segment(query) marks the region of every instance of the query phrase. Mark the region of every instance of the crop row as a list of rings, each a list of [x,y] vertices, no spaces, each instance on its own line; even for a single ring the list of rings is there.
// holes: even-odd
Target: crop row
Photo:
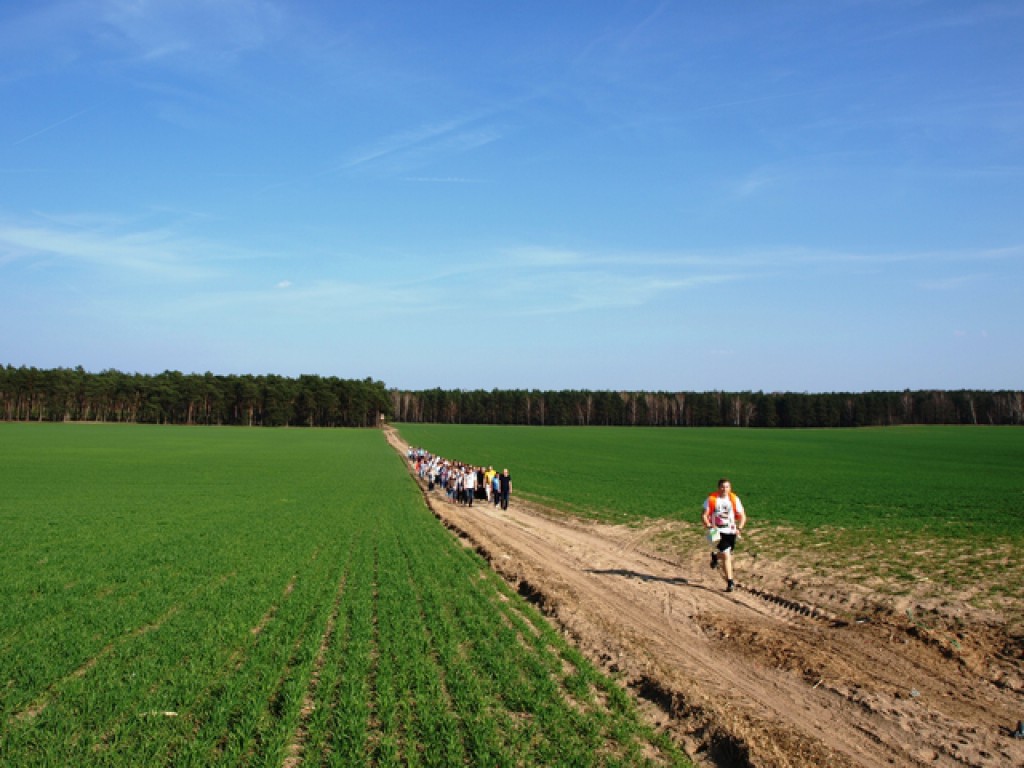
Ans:
[[[0,565],[0,598],[9,609],[0,614],[0,764],[105,766],[598,765],[686,764],[676,747],[641,722],[631,700],[615,682],[601,675],[473,553],[459,545],[426,510],[411,479],[378,432],[207,430],[149,427],[0,425],[0,458],[12,471],[0,477],[0,520],[7,528]]]

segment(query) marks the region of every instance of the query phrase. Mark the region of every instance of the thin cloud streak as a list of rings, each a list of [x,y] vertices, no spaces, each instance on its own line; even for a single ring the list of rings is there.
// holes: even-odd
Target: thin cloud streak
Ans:
[[[967,286],[991,279],[991,275],[985,274],[971,274],[969,275],[959,275],[938,279],[926,280],[919,283],[919,286],[925,290],[945,292],[960,290]]]
[[[242,55],[263,48],[279,35],[287,20],[284,6],[272,2],[250,3],[228,0],[212,4],[191,0],[175,3],[136,3],[119,0],[108,0],[103,6],[100,17],[123,47],[133,50],[139,61],[148,64],[169,62],[190,69],[209,66],[218,62],[232,63]]]
[[[472,150],[501,139],[502,133],[495,128],[484,127],[476,130],[461,130],[467,125],[478,118],[468,118],[463,120],[455,120],[440,124],[431,124],[409,131],[401,132],[385,137],[376,143],[356,152],[339,166],[337,170],[350,170],[391,157],[404,156],[422,164],[430,155],[454,154]]]
[[[342,169],[354,168],[393,154],[407,150],[412,147],[446,134],[462,126],[463,122],[454,120],[438,124],[429,124],[410,130],[395,133],[382,138],[376,143],[354,153],[338,167]]]
[[[484,180],[475,178],[459,177],[450,176],[446,177],[432,176],[407,176],[401,180],[413,183],[461,184],[479,184],[486,183]]]
[[[393,161],[388,173],[399,175],[407,172],[412,167],[420,167],[443,157],[471,151],[503,138],[501,132],[494,128],[483,128],[473,131],[460,129],[476,117],[422,126],[416,129],[392,134],[351,153],[339,163],[330,164],[323,169],[291,179],[263,186],[257,193],[262,194],[307,183],[330,176],[367,167],[383,167],[386,161]],[[432,177],[404,177],[408,181],[439,180]],[[466,182],[471,180],[451,179]]]
[[[318,322],[359,323],[370,317],[407,317],[411,314],[421,315],[435,311],[440,305],[440,297],[375,281],[348,281],[332,279],[322,279],[305,285],[285,281],[265,290],[221,288],[210,290],[204,288],[167,300],[174,305],[174,312],[190,316],[203,315],[220,316],[226,313],[235,318],[248,318],[257,324],[271,317],[280,322],[298,322],[315,318]]]
[[[0,224],[0,254],[5,254],[7,259],[41,258],[88,264],[96,267],[144,275],[165,280],[192,280],[211,276],[217,271],[207,266],[200,266],[198,262],[208,261],[213,248],[208,244],[182,239],[170,231],[156,230],[112,234],[93,231],[70,231],[18,225]]]
[[[12,143],[12,146],[18,146],[74,120],[92,111],[96,107],[88,107],[71,115],[53,123],[26,136]]]
[[[616,275],[591,276],[569,292],[569,300],[565,305],[548,309],[544,314],[557,314],[632,308],[644,306],[668,293],[676,293],[734,281],[740,279],[734,275],[704,275],[678,279],[667,279],[655,277],[634,279]]]

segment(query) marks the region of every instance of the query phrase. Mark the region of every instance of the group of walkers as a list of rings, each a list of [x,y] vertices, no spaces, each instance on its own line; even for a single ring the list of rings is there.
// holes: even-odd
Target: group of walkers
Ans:
[[[476,467],[434,455],[420,448],[409,447],[407,457],[420,479],[426,482],[430,491],[439,488],[445,493],[449,502],[472,507],[475,501],[490,503],[504,510],[508,509],[511,486],[511,479],[507,467],[500,474],[492,467]],[[703,505],[702,522],[712,546],[710,567],[720,573],[725,582],[726,592],[735,590],[733,552],[747,520],[743,504],[733,491],[731,482],[727,477],[718,481],[717,491],[705,498]]]
[[[445,492],[448,502],[473,507],[474,500],[489,503],[504,510],[508,509],[511,490],[511,478],[507,467],[500,474],[491,466],[486,468],[474,466],[436,456],[421,448],[408,447],[407,456],[419,478],[426,482],[430,491],[438,488]]]

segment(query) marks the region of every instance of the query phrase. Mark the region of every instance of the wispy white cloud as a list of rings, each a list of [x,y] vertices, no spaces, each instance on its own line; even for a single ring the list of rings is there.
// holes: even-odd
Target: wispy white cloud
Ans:
[[[147,0],[106,0],[99,15],[112,35],[108,40],[129,49],[139,60],[149,62],[170,61],[189,68],[207,66],[214,61],[230,61],[245,53],[259,49],[279,35],[286,17],[284,7],[267,0],[253,3],[242,0],[222,0],[212,3],[195,0],[184,0],[172,3]]]
[[[953,337],[957,339],[975,339],[973,338],[987,339],[989,335],[988,331],[984,329],[974,332],[962,329],[957,329],[953,331]]]
[[[976,271],[954,276],[923,280],[916,278],[923,266],[946,269],[1008,260],[1021,255],[1020,247],[985,250],[879,252],[800,248],[749,249],[726,252],[604,252],[534,246],[502,249],[494,262],[501,264],[503,294],[511,299],[506,305],[507,312],[531,315],[569,313],[606,309],[612,310],[651,305],[673,295],[730,283],[774,284],[791,280],[820,279],[810,275],[826,270],[835,279],[862,279],[866,275],[883,272],[891,279],[897,274],[907,284],[931,291],[951,291],[991,283],[998,279],[993,273]]]
[[[740,279],[744,270],[723,269],[721,262],[702,256],[670,254],[584,252],[580,250],[532,246],[500,250],[501,287],[503,295],[514,299],[507,304],[510,313],[532,315],[573,313],[598,310],[610,310],[643,306],[671,294]]]
[[[435,157],[466,152],[496,141],[502,137],[502,132],[493,126],[470,127],[469,124],[476,120],[476,115],[465,118],[423,125],[410,130],[397,132],[356,150],[341,162],[339,170],[352,169],[385,160],[404,166],[424,164]]]
[[[484,183],[482,179],[453,176],[407,176],[401,180],[416,183],[431,183],[454,184],[477,184]]]
[[[467,183],[473,180],[457,177],[408,176],[408,172],[450,156],[471,151],[502,138],[502,132],[493,126],[469,127],[469,123],[480,118],[477,114],[464,118],[425,124],[408,130],[398,131],[344,153],[340,161],[326,162],[323,168],[279,182],[265,185],[259,190],[261,194],[310,182],[334,175],[366,168],[401,177],[408,181],[441,181]]]
[[[349,156],[344,159],[341,168],[353,168],[392,154],[403,151],[451,132],[460,126],[460,122],[452,120],[443,122],[422,125],[412,129],[396,132],[386,136],[373,143],[353,151]]]
[[[73,263],[165,280],[191,280],[211,275],[218,270],[210,264],[224,253],[213,244],[183,236],[169,229],[126,230],[114,231],[103,225],[87,228],[79,227],[0,222],[0,259],[9,262],[19,259],[39,259],[49,263]]]
[[[991,279],[991,275],[985,274],[968,274],[966,275],[958,275],[942,278],[924,280],[919,283],[920,287],[926,290],[933,291],[953,291],[960,290],[970,285],[977,284]]]
[[[701,254],[684,254],[666,257],[693,263],[705,262],[731,265],[737,268],[768,267],[783,269],[797,269],[812,265],[853,266],[882,266],[928,264],[966,264],[1024,259],[1024,246],[1013,245],[999,248],[974,248],[954,249],[862,250],[802,247],[746,248],[723,252],[718,250],[705,252]]]
[[[29,141],[43,134],[55,129],[80,117],[91,111],[95,107],[88,107],[63,118],[35,131],[24,137],[12,143],[12,146],[17,146]]]
[[[902,30],[905,34],[914,34],[935,29],[958,29],[982,26],[992,24],[1002,24],[1024,18],[1024,8],[1017,2],[991,2],[960,5],[954,5],[952,12],[928,14],[926,20],[909,25]],[[897,29],[892,31],[895,35],[901,31]]]
[[[167,299],[175,305],[175,314],[190,316],[248,318],[259,322],[269,317],[283,322],[316,320],[318,324],[337,322],[361,322],[371,317],[404,316],[415,313],[421,314],[437,306],[443,298],[437,294],[425,293],[407,286],[395,285],[376,280],[358,281],[323,278],[298,285],[285,280],[269,289],[234,288],[219,286],[214,290],[204,287]]]
[[[698,275],[680,278],[673,278],[658,276],[643,276],[633,277],[626,275],[598,274],[594,275],[577,275],[574,280],[570,276],[566,302],[546,309],[546,313],[574,312],[643,306],[668,294],[683,292],[702,287],[736,280],[737,276],[723,275]]]
[[[539,246],[523,246],[504,249],[500,251],[503,264],[509,267],[519,266],[524,267],[558,266],[575,265],[583,262],[585,257],[581,252],[567,249]]]
[[[158,45],[143,52],[141,58],[146,61],[156,61],[168,58],[178,54],[183,54],[189,52],[192,47],[190,43],[184,40],[177,40]]]
[[[761,171],[757,171],[750,174],[736,184],[735,193],[738,197],[743,198],[749,197],[772,185],[775,182],[775,178]]]

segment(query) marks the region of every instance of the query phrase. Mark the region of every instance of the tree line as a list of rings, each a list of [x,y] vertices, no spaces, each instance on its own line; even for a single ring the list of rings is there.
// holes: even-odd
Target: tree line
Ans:
[[[570,390],[398,390],[370,378],[356,380],[311,376],[182,374],[173,370],[154,375],[108,371],[89,373],[80,367],[51,369],[0,366],[0,419],[11,421],[86,421],[199,425],[362,427],[378,426],[382,417],[407,422],[550,426],[809,427],[892,426],[906,424],[957,424],[1024,425],[1024,392],[972,390],[844,393],[682,392],[638,392]]]
[[[351,380],[311,375],[290,378],[274,375],[242,375],[184,374],[172,370],[153,375],[106,370],[100,373],[85,372],[81,367],[43,370],[37,368],[0,366],[0,418],[9,421],[85,421],[197,425],[292,426],[327,427],[375,427],[391,405],[385,384],[369,379]]]
[[[391,390],[390,416],[400,422],[575,426],[784,427],[841,427],[890,426],[908,424],[961,424],[1024,425],[1024,391],[938,390],[852,393],[674,392],[563,391],[514,390],[470,391],[433,389],[424,391]]]

